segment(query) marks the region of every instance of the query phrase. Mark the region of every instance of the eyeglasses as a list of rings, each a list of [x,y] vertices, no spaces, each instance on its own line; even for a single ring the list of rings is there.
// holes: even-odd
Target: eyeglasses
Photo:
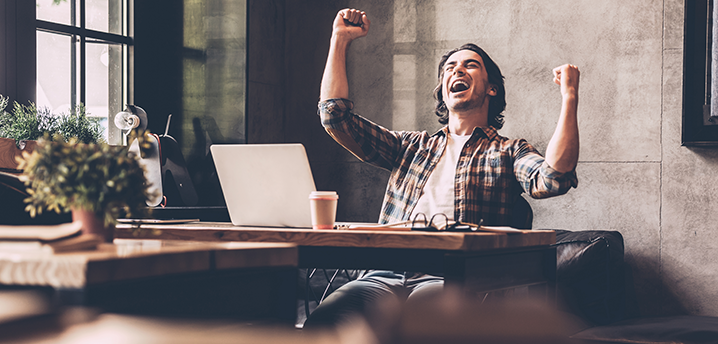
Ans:
[[[482,218],[478,224],[462,223],[459,221],[450,221],[445,213],[440,213],[434,214],[427,223],[427,216],[423,213],[417,213],[412,221],[411,226],[411,230],[436,232],[440,231],[461,232],[473,232],[478,230],[483,222]],[[443,216],[443,223],[440,222]]]

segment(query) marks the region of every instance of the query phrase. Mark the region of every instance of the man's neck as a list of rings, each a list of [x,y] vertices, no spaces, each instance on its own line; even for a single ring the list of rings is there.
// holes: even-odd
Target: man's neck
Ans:
[[[458,113],[450,112],[448,125],[449,127],[449,132],[458,135],[470,135],[476,127],[488,127],[488,115],[485,113]]]

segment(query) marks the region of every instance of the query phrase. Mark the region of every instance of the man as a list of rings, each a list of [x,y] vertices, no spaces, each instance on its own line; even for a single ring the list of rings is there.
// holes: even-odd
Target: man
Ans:
[[[439,64],[439,84],[435,91],[439,121],[446,126],[433,135],[423,132],[392,131],[377,125],[353,113],[353,103],[347,99],[349,95],[346,67],[346,54],[350,42],[367,34],[371,25],[366,13],[355,9],[344,9],[339,12],[334,21],[329,54],[322,80],[319,108],[322,123],[329,134],[361,160],[392,171],[378,222],[389,223],[411,220],[419,213],[430,215],[443,213],[451,220],[474,224],[509,225],[515,200],[524,192],[535,198],[544,198],[563,194],[578,184],[575,173],[579,149],[577,114],[579,71],[575,66],[567,64],[553,69],[554,82],[560,86],[562,105],[557,127],[548,145],[545,158],[524,140],[510,140],[497,134],[503,123],[502,111],[505,107],[503,77],[498,67],[482,49],[470,43],[446,54]],[[442,277],[421,274],[374,271],[360,279],[349,283],[333,293],[311,315],[305,326],[334,324],[348,319],[354,314],[363,312],[378,299],[389,297],[401,302],[439,291],[443,285]]]

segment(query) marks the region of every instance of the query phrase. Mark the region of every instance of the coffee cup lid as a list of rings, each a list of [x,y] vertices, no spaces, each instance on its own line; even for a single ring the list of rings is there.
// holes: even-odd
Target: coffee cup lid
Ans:
[[[337,195],[336,191],[314,191],[310,193],[309,198],[316,199],[338,199],[338,195]]]

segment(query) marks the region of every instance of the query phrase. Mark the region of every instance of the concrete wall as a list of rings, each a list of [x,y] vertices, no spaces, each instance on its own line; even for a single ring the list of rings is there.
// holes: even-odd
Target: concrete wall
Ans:
[[[686,313],[718,316],[718,239],[713,232],[718,226],[718,213],[711,208],[718,200],[715,172],[718,165],[718,149],[691,149],[680,146],[683,27],[683,1],[677,0],[592,1],[588,0],[512,1],[446,0],[373,0],[351,1],[306,0],[276,1],[284,7],[284,91],[285,107],[258,113],[250,111],[249,116],[262,115],[264,125],[250,126],[247,132],[306,144],[318,188],[338,190],[340,195],[339,220],[376,221],[388,173],[360,163],[325,134],[316,115],[316,103],[334,15],[341,8],[355,6],[367,11],[372,22],[369,36],[352,44],[349,63],[350,93],[358,112],[388,128],[433,131],[439,128],[432,111],[437,62],[442,53],[469,41],[482,46],[500,66],[506,78],[507,98],[506,125],[500,134],[510,137],[524,137],[543,152],[553,132],[560,108],[559,88],[552,83],[551,69],[566,62],[581,67],[580,106],[581,154],[578,169],[579,187],[563,197],[546,200],[530,200],[535,213],[534,228],[595,229],[617,229],[624,235],[627,261],[632,265],[640,309],[644,315]],[[281,66],[258,64],[250,44],[250,87],[271,87],[251,77],[254,68],[273,69]],[[250,103],[271,97],[248,98]]]

